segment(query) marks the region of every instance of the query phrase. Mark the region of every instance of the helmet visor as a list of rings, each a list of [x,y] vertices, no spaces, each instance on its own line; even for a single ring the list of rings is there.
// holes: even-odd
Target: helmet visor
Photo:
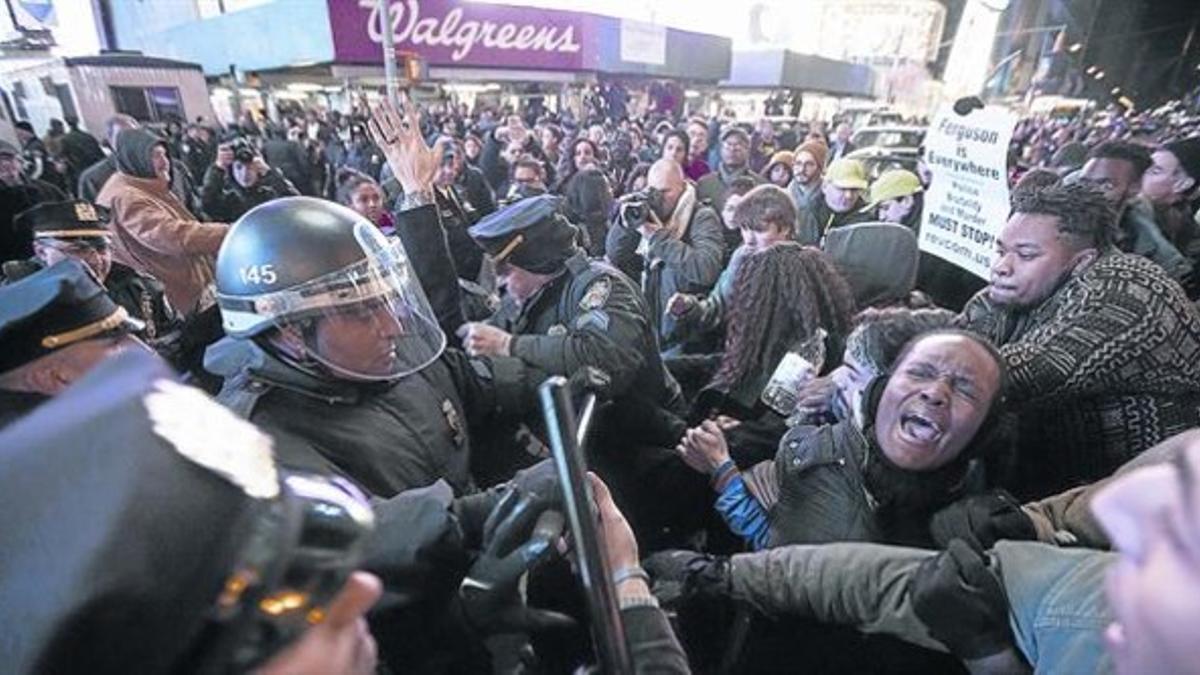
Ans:
[[[275,323],[282,330],[302,340],[306,357],[320,364],[336,376],[352,380],[383,381],[399,378],[422,369],[439,357],[447,341],[414,274],[404,249],[398,241],[389,241],[373,226],[366,222],[356,225],[355,236],[366,255],[361,261],[298,286],[255,299],[257,312],[279,317]]]

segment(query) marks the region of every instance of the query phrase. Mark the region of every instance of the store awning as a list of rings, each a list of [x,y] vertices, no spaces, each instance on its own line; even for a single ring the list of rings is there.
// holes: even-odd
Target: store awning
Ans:
[[[837,96],[858,97],[872,97],[874,93],[874,73],[871,67],[787,50],[766,50],[762,51],[733,51],[730,77],[721,83],[722,87],[749,89],[794,89]]]

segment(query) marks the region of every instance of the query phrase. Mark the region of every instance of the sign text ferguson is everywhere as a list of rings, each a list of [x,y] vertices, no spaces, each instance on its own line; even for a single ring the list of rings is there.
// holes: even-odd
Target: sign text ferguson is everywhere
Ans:
[[[934,176],[926,197],[921,227],[920,248],[986,279],[994,253],[996,236],[1009,214],[1009,194],[1007,182],[1007,153],[1015,119],[1011,112],[992,106],[960,117],[947,105],[936,116],[925,138],[925,158]]]

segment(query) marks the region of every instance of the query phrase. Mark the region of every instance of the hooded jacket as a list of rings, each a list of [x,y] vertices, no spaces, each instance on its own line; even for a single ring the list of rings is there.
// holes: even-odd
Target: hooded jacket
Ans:
[[[911,230],[901,225],[889,223],[861,223],[833,229],[826,236],[824,248],[853,290],[856,306],[860,308],[887,306],[904,302],[915,286],[920,258],[917,239]]]
[[[212,290],[215,256],[228,230],[228,224],[196,221],[170,190],[168,182],[156,175],[151,158],[154,147],[165,144],[149,132],[139,129],[128,129],[118,134],[115,157],[118,171],[105,184],[95,201],[111,211],[113,259],[141,273],[155,277],[163,283],[169,303],[187,317],[214,304]]]

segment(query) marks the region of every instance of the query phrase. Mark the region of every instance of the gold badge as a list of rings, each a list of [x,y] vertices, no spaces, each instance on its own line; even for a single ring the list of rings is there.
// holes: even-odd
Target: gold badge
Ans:
[[[588,288],[579,305],[582,310],[587,311],[603,307],[606,302],[611,290],[610,281],[606,276],[593,282]]]
[[[448,426],[453,434],[455,443],[460,446],[464,443],[466,438],[464,429],[457,411],[449,399],[445,399],[441,407]]]
[[[77,220],[84,222],[95,222],[100,221],[94,208],[90,203],[82,202],[77,202],[74,206]]]

